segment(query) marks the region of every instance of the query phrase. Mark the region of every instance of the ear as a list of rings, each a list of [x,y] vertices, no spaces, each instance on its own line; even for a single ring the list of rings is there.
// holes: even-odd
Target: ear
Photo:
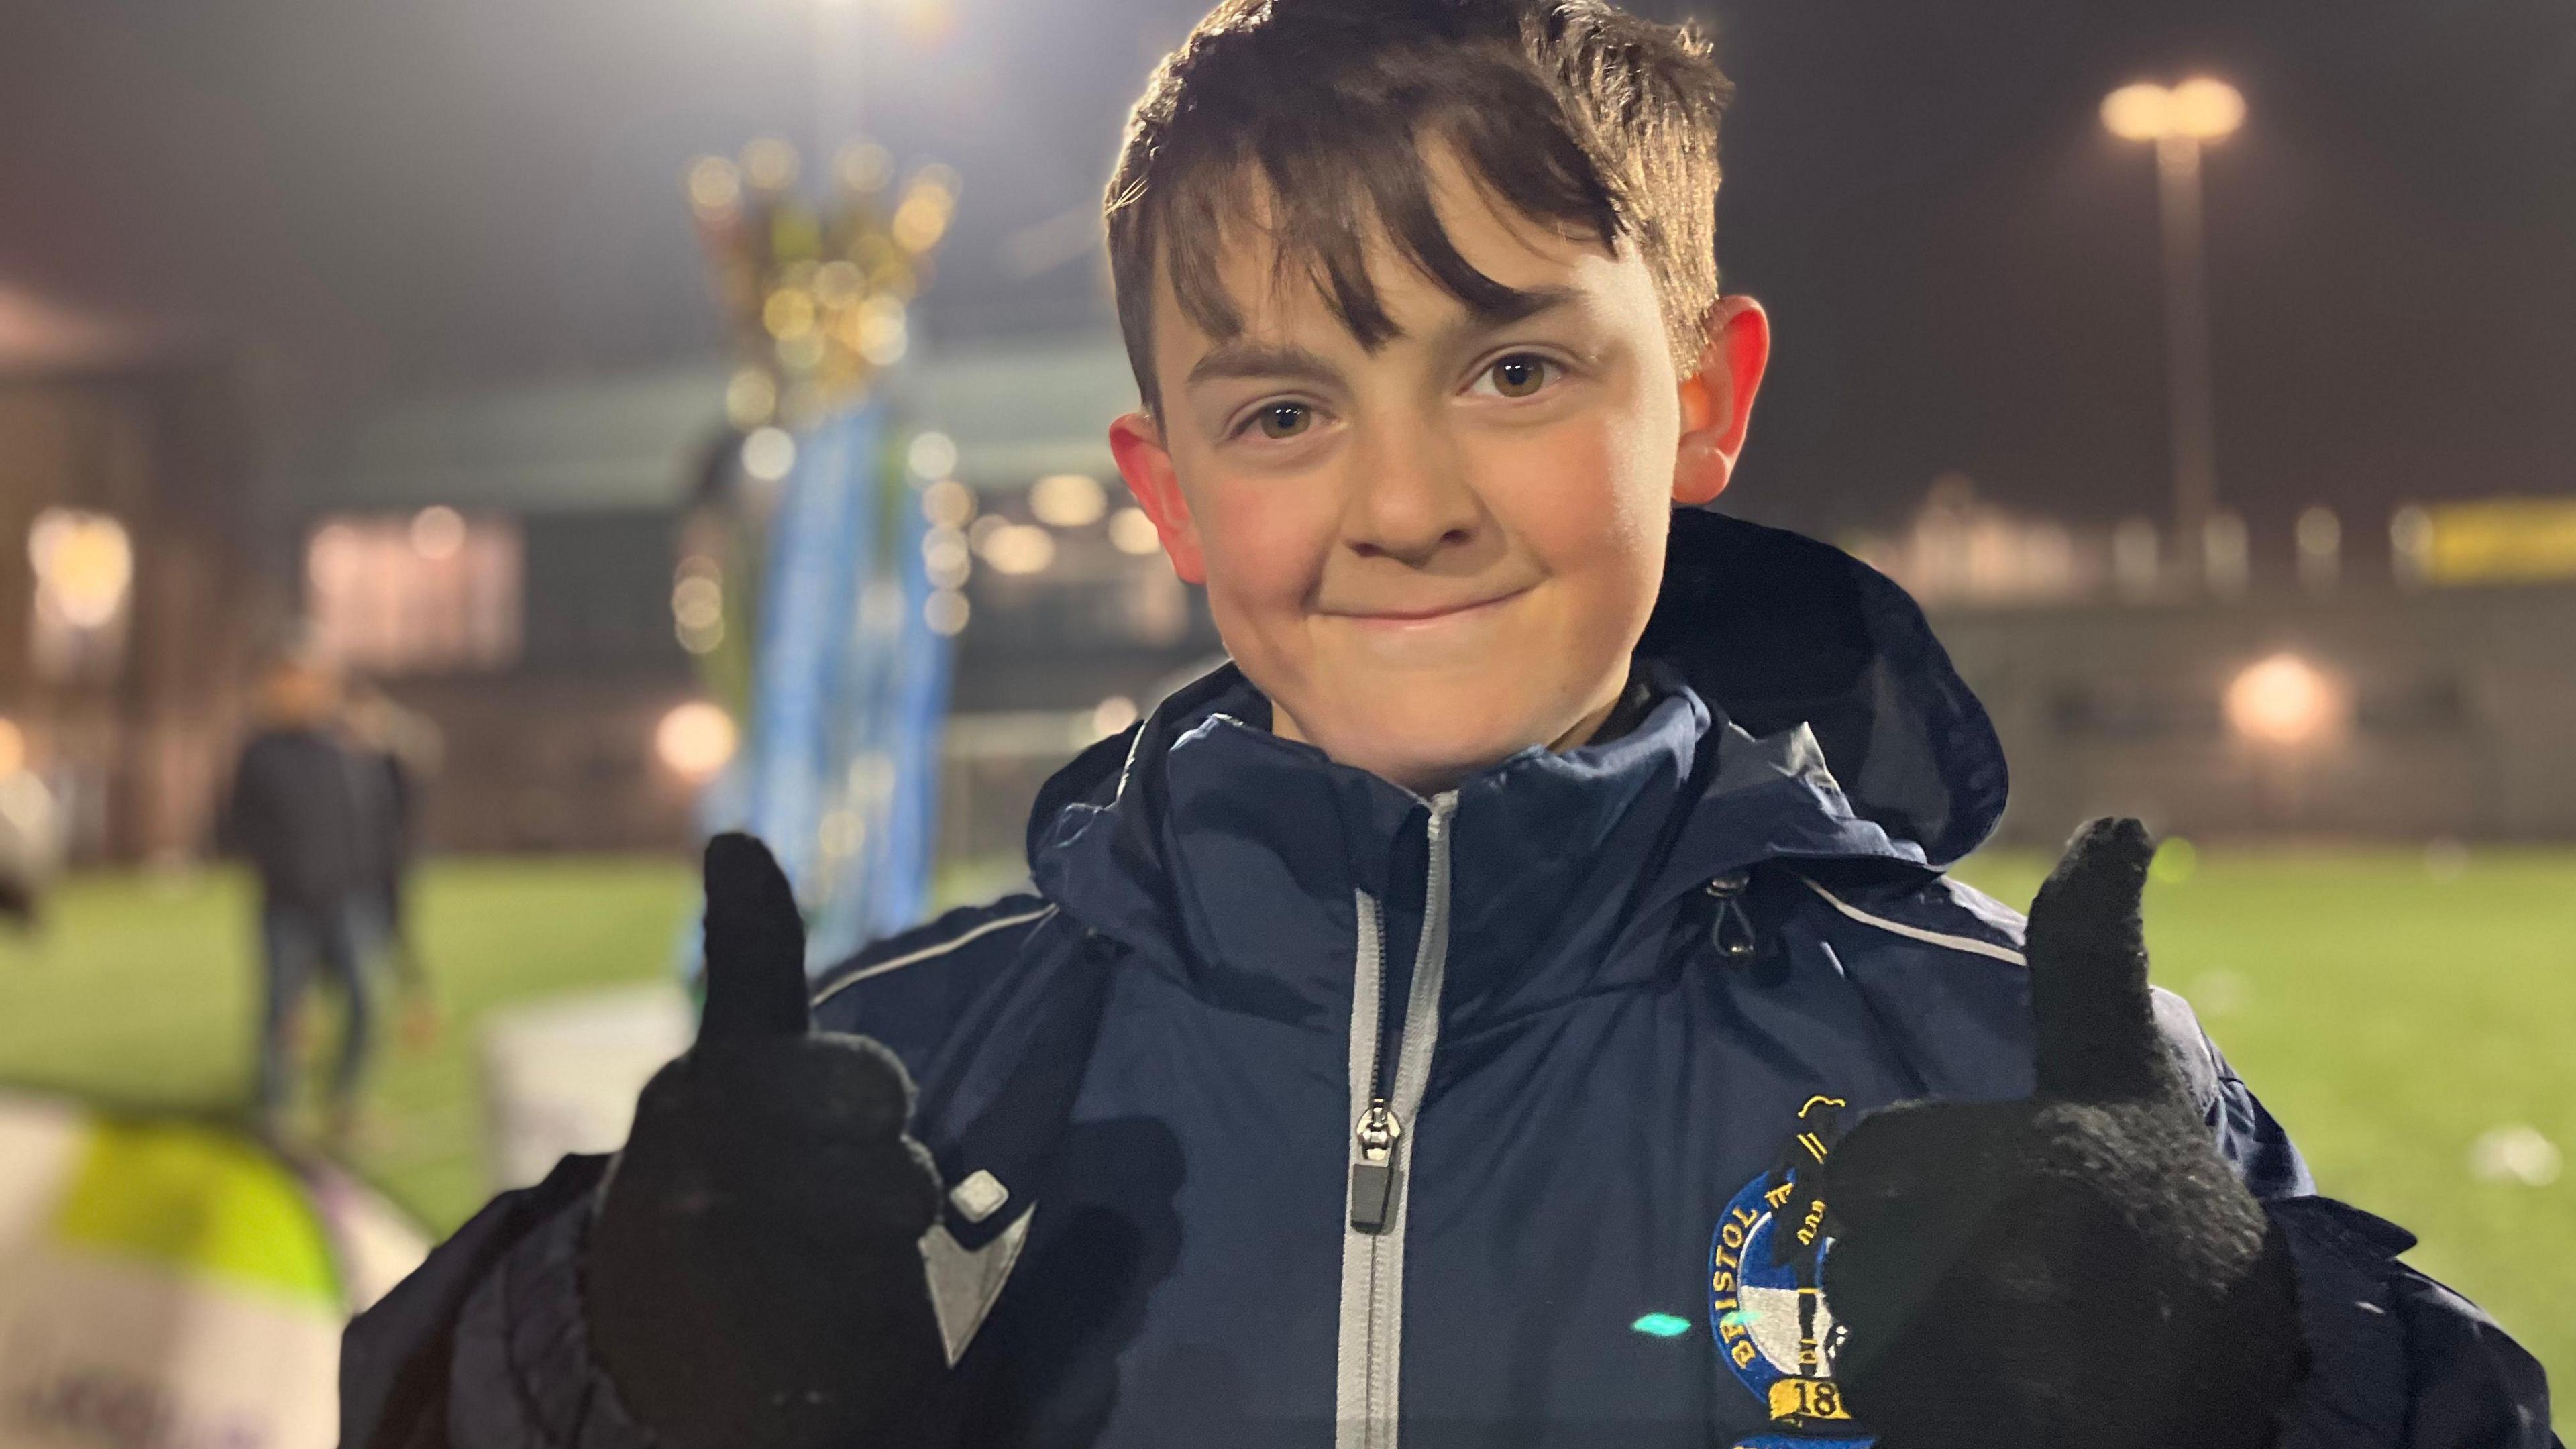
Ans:
[[[1697,370],[1681,382],[1682,427],[1672,493],[1676,504],[1697,506],[1712,501],[1727,488],[1744,445],[1751,409],[1769,359],[1770,333],[1767,315],[1759,303],[1746,296],[1722,297],[1708,312]]]
[[[1162,442],[1159,426],[1149,414],[1140,411],[1122,415],[1110,424],[1108,441],[1120,475],[1139,505],[1156,526],[1162,546],[1183,582],[1204,585],[1206,576],[1200,541],[1169,452]]]

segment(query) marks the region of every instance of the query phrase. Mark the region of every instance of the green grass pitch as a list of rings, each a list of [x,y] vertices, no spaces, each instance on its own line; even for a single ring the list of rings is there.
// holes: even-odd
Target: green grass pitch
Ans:
[[[2482,1302],[2559,1373],[2576,1384],[2576,1162],[2546,1186],[2473,1174],[2472,1145],[2496,1128],[2520,1124],[2576,1155],[2576,852],[2498,849],[2467,852],[2211,850],[2162,858],[2147,910],[2159,981],[2193,999],[2215,1039],[2304,1149],[2325,1191],[2405,1223],[2424,1239],[2411,1260]],[[485,1198],[472,1041],[478,1016],[497,1005],[575,989],[662,978],[690,897],[688,873],[676,860],[453,860],[432,866],[418,889],[418,930],[449,1016],[445,1035],[428,1049],[386,1049],[356,1165],[440,1232],[454,1226]],[[247,1090],[253,1011],[250,895],[235,874],[77,878],[58,892],[43,936],[0,939],[0,1081],[56,1085],[115,1099],[199,1106],[237,1102]],[[2048,862],[2037,855],[1997,854],[1974,860],[1961,874],[2007,902],[2024,904]]]

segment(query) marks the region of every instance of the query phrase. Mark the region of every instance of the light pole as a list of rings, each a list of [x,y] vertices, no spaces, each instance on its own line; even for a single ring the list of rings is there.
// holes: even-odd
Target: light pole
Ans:
[[[2245,118],[2242,94],[2223,81],[2200,77],[2170,88],[2149,83],[2126,86],[2105,97],[2100,114],[2107,129],[2125,139],[2156,143],[2168,351],[2168,380],[2177,552],[2187,577],[2198,577],[2208,524],[2216,509],[2214,413],[2200,157],[2202,145],[2232,135]]]

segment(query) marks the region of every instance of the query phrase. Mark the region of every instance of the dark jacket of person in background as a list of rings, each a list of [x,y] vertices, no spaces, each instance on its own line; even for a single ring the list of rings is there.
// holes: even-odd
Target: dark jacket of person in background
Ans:
[[[1903,1099],[2016,1100],[2033,1092],[2035,1054],[2022,918],[1943,874],[1991,833],[2005,804],[2005,764],[1992,726],[1910,600],[1890,581],[1822,544],[1710,514],[1677,513],[1664,592],[1636,657],[1649,697],[1633,729],[1564,754],[1527,751],[1431,802],[1267,731],[1268,704],[1231,665],[1186,688],[1051,780],[1030,820],[1031,888],[872,947],[818,981],[819,1024],[885,1043],[919,1083],[914,1132],[956,1192],[923,1248],[952,1357],[953,1423],[903,1446],[1326,1446],[1355,1394],[1401,1396],[1409,1444],[1578,1445],[1858,1447],[1834,1400],[1827,1320],[1796,1311],[1812,1281],[1767,1251],[1779,1169],[1828,1105],[1849,1115]],[[2407,1232],[2321,1195],[2299,1153],[2174,995],[2155,1006],[2216,1147],[2289,1244],[2313,1370],[2283,1415],[2282,1449],[2536,1449],[2554,1443],[2540,1368],[2476,1307],[2399,1260]],[[581,1250],[605,1160],[569,1158],[544,1185],[498,1199],[348,1332],[342,1383],[345,1449],[641,1449],[651,1444],[586,1346]],[[1392,1231],[1372,1238],[1349,1225],[1353,1110],[1376,1073],[1407,1124]]]
[[[222,832],[223,846],[252,864],[269,903],[308,909],[343,906],[378,888],[388,871],[390,802],[383,766],[354,752],[329,726],[280,725],[262,730],[245,745],[237,768]]]

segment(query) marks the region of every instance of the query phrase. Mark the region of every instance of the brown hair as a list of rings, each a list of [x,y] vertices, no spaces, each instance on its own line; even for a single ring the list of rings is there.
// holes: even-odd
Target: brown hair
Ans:
[[[1696,365],[1698,325],[1719,294],[1714,249],[1719,121],[1733,90],[1695,28],[1646,22],[1598,0],[1223,0],[1158,67],[1133,112],[1105,201],[1113,282],[1124,340],[1146,407],[1161,410],[1152,364],[1151,317],[1157,263],[1168,269],[1179,304],[1204,331],[1223,339],[1240,331],[1241,315],[1218,275],[1227,229],[1248,223],[1246,192],[1263,190],[1278,281],[1300,271],[1362,344],[1374,349],[1397,332],[1366,272],[1366,241],[1379,232],[1430,279],[1479,313],[1510,315],[1521,296],[1467,264],[1438,222],[1423,169],[1422,145],[1444,140],[1499,201],[1527,217],[1574,229],[1609,246],[1632,242],[1653,274],[1678,366]]]

